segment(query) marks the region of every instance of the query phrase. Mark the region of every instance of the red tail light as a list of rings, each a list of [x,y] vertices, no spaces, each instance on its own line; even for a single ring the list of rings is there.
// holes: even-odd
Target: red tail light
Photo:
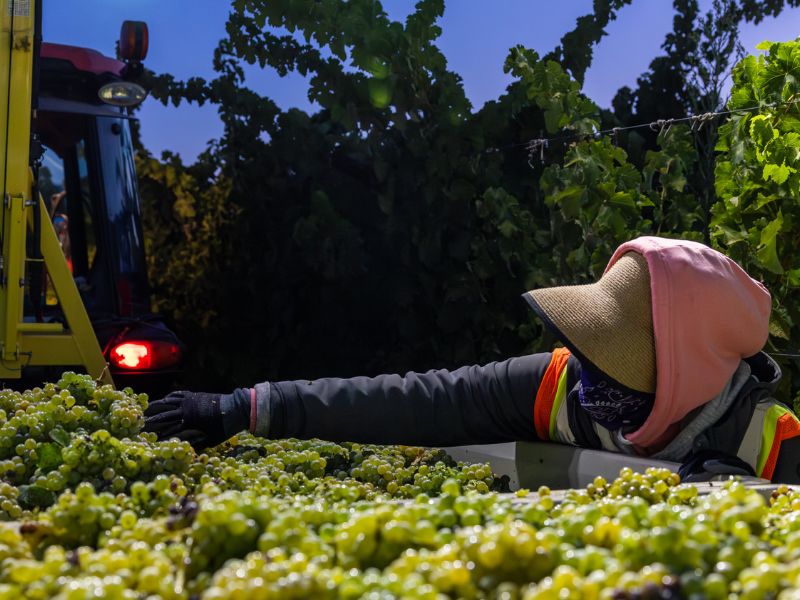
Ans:
[[[179,346],[170,342],[144,340],[146,341],[125,341],[114,346],[110,353],[110,362],[116,367],[127,370],[144,370],[161,369],[173,366],[180,362],[181,354]]]

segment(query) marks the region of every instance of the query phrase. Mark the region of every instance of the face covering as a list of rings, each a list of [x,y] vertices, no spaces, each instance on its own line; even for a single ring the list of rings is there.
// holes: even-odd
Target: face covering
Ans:
[[[642,425],[650,413],[654,403],[655,395],[629,389],[606,375],[592,365],[581,363],[581,378],[579,386],[579,401],[582,407],[589,415],[591,419],[605,428],[613,431],[621,429],[625,432],[635,431]]]

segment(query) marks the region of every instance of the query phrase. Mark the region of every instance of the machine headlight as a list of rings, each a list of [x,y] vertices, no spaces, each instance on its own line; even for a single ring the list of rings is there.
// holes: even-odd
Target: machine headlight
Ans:
[[[137,105],[143,101],[147,95],[146,90],[141,86],[132,82],[120,81],[107,84],[100,88],[98,95],[101,100],[106,103],[117,106],[133,106]]]

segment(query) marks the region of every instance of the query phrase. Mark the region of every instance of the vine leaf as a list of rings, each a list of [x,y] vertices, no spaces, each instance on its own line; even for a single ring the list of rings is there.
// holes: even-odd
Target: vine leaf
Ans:
[[[773,273],[778,274],[782,274],[784,270],[778,257],[777,246],[777,237],[783,226],[784,218],[779,210],[778,216],[763,229],[760,238],[760,244],[757,253],[757,257],[764,267]]]
[[[771,180],[780,185],[786,182],[790,174],[796,172],[796,169],[789,167],[784,163],[779,165],[775,164],[766,164],[763,170],[762,177],[767,180]]]

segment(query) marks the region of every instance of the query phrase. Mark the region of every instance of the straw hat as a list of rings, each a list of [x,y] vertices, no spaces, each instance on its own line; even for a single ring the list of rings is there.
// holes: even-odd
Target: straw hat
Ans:
[[[532,290],[525,294],[526,299],[546,324],[553,329],[567,347],[581,360],[587,360],[604,373],[630,389],[648,393],[656,392],[656,363],[649,270],[645,257],[635,252],[627,252],[595,284],[556,287]]]

